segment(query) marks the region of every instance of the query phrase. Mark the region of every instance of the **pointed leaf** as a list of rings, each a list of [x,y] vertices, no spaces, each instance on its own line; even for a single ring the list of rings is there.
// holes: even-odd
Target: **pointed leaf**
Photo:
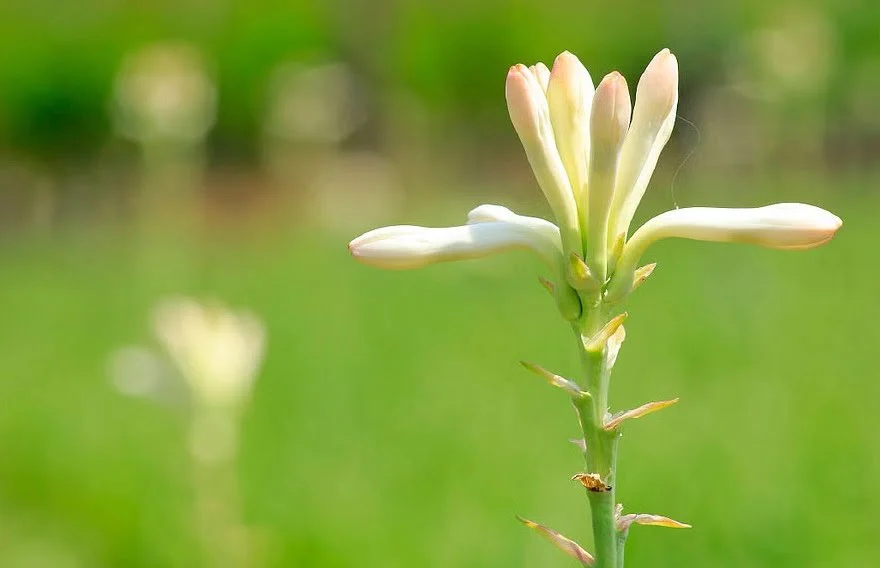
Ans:
[[[585,566],[592,566],[594,563],[594,557],[580,546],[580,545],[561,534],[547,527],[524,518],[517,516],[517,519],[527,527],[535,531],[552,543],[558,548],[573,558],[579,561]]]
[[[635,270],[633,277],[632,292],[636,289],[652,274],[658,264],[655,262],[643,266]]]
[[[625,312],[614,317],[598,332],[591,338],[581,337],[585,348],[588,352],[598,353],[602,351],[608,341],[618,330],[629,315]]]
[[[646,415],[663,409],[676,403],[680,399],[676,398],[670,400],[650,402],[634,409],[619,413],[612,417],[603,427],[607,430],[611,430],[616,428],[625,420],[639,418]]]
[[[576,383],[553,373],[535,364],[524,361],[519,362],[527,369],[544,379],[551,385],[561,389],[568,393],[569,395],[578,397],[586,395]]]
[[[586,452],[587,450],[587,446],[585,440],[582,438],[574,438],[569,440],[570,442],[579,448],[582,452]]]
[[[625,531],[629,529],[630,525],[634,524],[665,527],[670,528],[692,528],[691,525],[679,522],[664,516],[649,514],[629,514],[618,517],[617,524],[618,530]]]

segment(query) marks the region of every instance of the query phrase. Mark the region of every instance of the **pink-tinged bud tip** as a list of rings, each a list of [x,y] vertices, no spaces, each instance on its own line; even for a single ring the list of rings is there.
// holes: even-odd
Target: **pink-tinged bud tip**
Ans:
[[[675,106],[678,96],[678,65],[676,57],[667,49],[663,49],[651,61],[640,79],[637,89],[637,103],[640,107],[644,105],[647,112],[655,119],[662,121]]]
[[[591,117],[591,132],[595,143],[608,145],[616,148],[622,141],[628,129],[631,116],[631,101],[626,80],[619,72],[613,71],[604,77],[597,88],[593,101]]]

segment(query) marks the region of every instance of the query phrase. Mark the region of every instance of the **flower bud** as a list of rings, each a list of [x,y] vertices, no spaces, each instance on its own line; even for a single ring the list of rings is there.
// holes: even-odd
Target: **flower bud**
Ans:
[[[587,205],[586,185],[589,153],[590,121],[590,111],[594,90],[593,82],[588,72],[575,55],[565,51],[556,58],[550,76],[547,97],[556,144],[567,173],[579,209],[584,209]]]
[[[590,122],[590,161],[588,181],[589,193],[589,218],[586,222],[587,230],[587,261],[597,274],[600,280],[606,278],[607,244],[607,230],[609,210],[612,200],[621,147],[628,128],[631,112],[630,97],[625,79],[618,72],[612,72],[603,79],[596,91],[593,99]]]
[[[678,209],[661,214],[647,222],[633,237],[627,246],[644,247],[661,238],[676,237],[719,242],[745,242],[778,249],[804,249],[816,247],[830,240],[843,223],[837,216],[823,209],[811,205],[796,203],[780,203],[757,208],[722,208],[700,207]]]
[[[506,84],[506,97],[511,120],[523,146],[534,174],[560,226],[563,241],[567,249],[580,250],[580,240],[577,216],[577,207],[567,173],[558,152],[551,123],[549,110],[544,90],[535,74],[527,67],[521,64],[511,67],[508,73]]]
[[[678,70],[677,59],[668,49],[664,49],[653,58],[640,79],[637,89],[633,120],[623,145],[615,188],[610,225],[611,234],[626,234],[635,211],[643,196],[661,153],[671,134],[675,120],[678,97]]]
[[[394,226],[377,229],[360,236],[349,244],[349,250],[355,259],[365,264],[388,269],[413,269],[440,262],[477,258],[512,249],[531,249],[546,263],[558,271],[562,260],[562,255],[558,232],[552,227],[552,231],[542,231],[526,223],[496,221],[477,223],[463,226],[440,228],[431,228],[412,226]]]
[[[651,219],[635,232],[627,244],[615,275],[608,288],[608,298],[615,302],[632,289],[635,266],[648,247],[659,239],[675,237],[707,241],[749,243],[775,249],[796,250],[813,248],[828,242],[842,225],[842,220],[830,212],[814,206],[797,203],[782,203],[756,208],[720,208],[700,207],[677,209],[663,213]]]

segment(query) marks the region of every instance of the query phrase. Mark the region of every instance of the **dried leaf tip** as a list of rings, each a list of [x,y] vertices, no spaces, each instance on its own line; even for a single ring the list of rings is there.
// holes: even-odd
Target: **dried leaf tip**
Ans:
[[[593,566],[595,561],[592,555],[575,542],[558,532],[547,527],[519,516],[515,517],[527,527],[533,530],[571,557],[579,561],[583,566]]]
[[[609,491],[613,488],[605,483],[601,478],[599,474],[593,473],[577,473],[572,478],[573,481],[579,481],[588,491],[595,492],[605,492]]]
[[[619,531],[624,532],[628,530],[632,524],[636,524],[650,526],[658,526],[662,527],[683,529],[692,528],[689,524],[683,523],[664,516],[649,514],[629,514],[625,515],[619,515],[617,521],[617,527]]]
[[[636,408],[615,414],[610,420],[605,423],[604,428],[609,431],[619,427],[624,420],[639,418],[646,415],[666,408],[678,402],[678,398],[668,400],[650,402]]]
[[[520,361],[521,365],[528,370],[542,378],[550,385],[561,389],[568,393],[570,396],[579,397],[589,396],[589,394],[582,391],[576,383],[559,375],[553,373],[536,364],[525,361]]]
[[[658,263],[650,263],[639,268],[635,270],[633,278],[632,291],[636,289],[652,274],[656,267]]]
[[[614,317],[598,332],[592,337],[588,338],[584,337],[583,341],[585,349],[589,352],[596,353],[601,352],[610,338],[617,332],[629,315],[625,312]]]

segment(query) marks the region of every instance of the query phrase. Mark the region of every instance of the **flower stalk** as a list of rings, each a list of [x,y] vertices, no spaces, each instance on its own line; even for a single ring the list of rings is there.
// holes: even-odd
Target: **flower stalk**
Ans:
[[[572,381],[528,362],[524,366],[570,396],[580,424],[586,471],[573,476],[587,491],[595,550],[592,554],[571,539],[543,525],[520,518],[523,523],[585,566],[623,568],[625,543],[632,523],[685,529],[689,526],[655,514],[623,514],[617,499],[617,451],[622,423],[673,405],[678,399],[650,402],[634,409],[612,415],[609,410],[610,377],[625,335],[623,323],[627,313],[617,313],[622,302],[651,275],[657,263],[638,264],[652,243],[673,237],[720,242],[739,242],[786,250],[810,249],[828,242],[843,223],[835,215],[818,207],[802,204],[779,204],[749,209],[691,207],[659,214],[629,236],[630,223],[674,124],[678,98],[678,69],[676,57],[666,48],[654,56],[638,84],[634,107],[631,103],[626,80],[613,71],[594,89],[589,73],[571,53],[560,54],[550,71],[542,64],[513,66],[507,75],[506,96],[510,116],[536,178],[557,222],[520,216],[503,207],[485,204],[471,211],[465,226],[438,229],[409,226],[388,227],[368,232],[349,244],[350,253],[360,262],[382,268],[405,269],[446,261],[469,259],[515,249],[533,251],[551,271],[553,280],[540,279],[555,299],[559,311],[575,332],[582,369],[580,381]]]

